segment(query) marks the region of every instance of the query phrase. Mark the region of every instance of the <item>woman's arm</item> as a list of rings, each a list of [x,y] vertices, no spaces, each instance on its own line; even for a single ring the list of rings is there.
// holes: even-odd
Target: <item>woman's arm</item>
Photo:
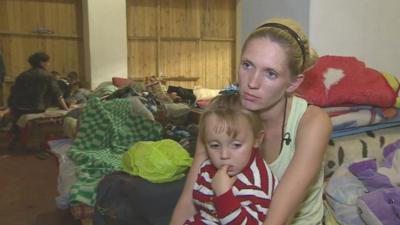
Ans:
[[[320,172],[326,147],[331,133],[332,127],[329,117],[324,111],[319,108],[311,105],[307,110],[300,122],[297,132],[296,141],[296,148],[293,158],[279,183],[277,188],[273,196],[267,218],[264,222],[264,225],[279,225],[290,224],[300,205],[304,200],[311,184],[313,183]]]
[[[204,147],[198,139],[197,142],[196,149],[193,162],[186,179],[185,185],[180,197],[174,210],[170,223],[170,225],[181,225],[189,218],[195,214],[195,208],[192,201],[192,194],[193,186],[196,180],[200,167],[201,163],[205,161],[208,157]]]

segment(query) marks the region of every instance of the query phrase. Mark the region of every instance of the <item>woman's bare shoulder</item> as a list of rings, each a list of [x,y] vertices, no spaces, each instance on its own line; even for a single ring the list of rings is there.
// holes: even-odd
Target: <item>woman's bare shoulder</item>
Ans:
[[[324,139],[328,139],[330,135],[332,130],[332,126],[331,121],[328,115],[324,110],[319,107],[311,105],[308,107],[301,120],[298,129],[298,134],[300,134],[300,136],[306,136],[308,140],[308,138],[312,138],[315,140],[316,137],[320,137]]]
[[[326,126],[329,128],[331,128],[331,121],[328,115],[324,110],[317,106],[311,105],[309,105],[302,118],[300,124],[300,126],[307,126],[305,127],[312,126]]]

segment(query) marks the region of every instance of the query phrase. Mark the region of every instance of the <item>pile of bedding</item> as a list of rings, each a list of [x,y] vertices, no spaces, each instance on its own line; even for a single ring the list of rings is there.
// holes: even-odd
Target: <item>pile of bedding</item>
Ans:
[[[382,205],[382,196],[386,196],[387,191],[378,193],[371,189],[366,188],[361,178],[350,172],[349,168],[360,160],[373,160],[379,168],[379,162],[385,161],[384,149],[399,140],[400,124],[400,107],[399,80],[393,75],[367,67],[363,62],[354,57],[334,56],[327,55],[320,57],[319,61],[309,70],[305,72],[304,81],[297,91],[298,95],[304,98],[311,104],[319,106],[327,112],[331,119],[333,126],[333,131],[326,154],[325,165],[325,175],[330,178],[325,191],[327,206],[331,208],[339,224],[399,224],[397,222],[387,223],[387,218],[393,215],[386,214],[374,215],[375,208],[370,206],[377,205]],[[374,167],[366,168],[359,166],[357,170],[358,174],[369,171]],[[395,208],[400,206],[392,203],[387,206],[394,209],[393,214],[398,213]],[[394,170],[398,178],[400,170]],[[398,197],[391,191],[391,196]]]
[[[189,114],[193,100],[190,90],[177,87],[172,89],[175,94],[170,96],[167,90],[155,89],[163,93],[153,93],[153,89],[149,89],[142,83],[120,78],[115,79],[111,82],[105,82],[99,85],[92,93],[87,103],[80,108],[70,112],[66,115],[65,132],[72,139],[68,139],[68,145],[52,145],[52,151],[56,152],[63,151],[63,159],[67,158],[71,163],[67,165],[69,171],[75,171],[71,180],[71,175],[60,171],[59,178],[59,190],[60,194],[57,198],[57,205],[61,208],[70,207],[73,216],[77,219],[92,218],[96,195],[96,187],[99,181],[106,175],[123,168],[122,157],[134,144],[140,141],[156,141],[166,139],[171,139],[177,141],[189,152],[194,152],[194,141],[198,131],[194,128],[180,126],[185,120],[186,115]],[[65,169],[65,159],[59,164]]]
[[[327,55],[320,58],[316,64],[309,70],[305,72],[304,81],[297,91],[297,94],[303,97],[310,103],[321,107],[326,110],[331,117],[334,129],[333,137],[337,137],[364,132],[370,130],[400,125],[400,109],[399,82],[396,76],[367,67],[364,63],[353,57],[333,56]]]
[[[327,162],[325,166],[325,175],[331,175],[343,162],[349,162],[355,158],[366,157],[372,155],[381,155],[382,148],[388,143],[385,136],[378,137],[373,133],[381,129],[388,128],[390,139],[393,133],[389,128],[400,126],[400,96],[399,92],[400,86],[399,81],[396,76],[367,67],[363,62],[354,57],[336,56],[327,55],[321,57],[313,67],[304,73],[304,81],[298,89],[296,94],[304,98],[311,104],[319,106],[327,112],[331,119],[333,126],[333,131],[327,152]],[[355,149],[356,147],[361,154],[354,154],[347,149]],[[378,146],[378,148],[371,148],[371,146]]]
[[[88,102],[81,117],[79,131],[68,153],[68,157],[76,163],[77,167],[77,174],[78,182],[71,186],[70,198],[70,202],[74,203],[77,202],[93,206],[95,202],[95,188],[100,179],[105,175],[116,170],[122,169],[122,156],[133,143],[144,140],[153,141],[162,139],[162,128],[160,124],[140,116],[134,116],[132,112],[132,105],[130,101],[126,99],[117,99],[105,102],[101,102],[99,98],[92,97]]]
[[[394,225],[400,224],[400,189],[399,175],[400,171],[400,138],[398,140],[388,145],[384,148],[382,156],[380,160],[376,159],[366,158],[356,160],[350,163],[346,163],[339,167],[327,183],[325,191],[325,196],[333,210],[336,217],[340,224],[363,225]]]
[[[334,178],[342,165],[346,168],[356,159],[368,157],[383,160],[383,149],[387,144],[392,143],[399,138],[400,124],[400,111],[399,82],[395,76],[368,68],[365,64],[353,57],[323,56],[316,65],[305,73],[305,80],[296,94],[304,98],[310,103],[321,107],[330,115],[333,126],[333,133],[327,150],[325,164],[325,176]],[[128,137],[120,135],[128,133],[132,134],[144,128],[138,128],[130,123],[132,119],[128,112],[139,114],[151,121],[157,120],[163,123],[156,125],[150,125],[144,130],[155,131],[151,139],[171,138],[193,149],[196,138],[196,130],[195,125],[186,131],[181,125],[193,105],[193,95],[184,89],[180,90],[173,88],[174,94],[168,96],[167,90],[152,83],[151,90],[138,86],[134,83],[127,83],[127,79],[114,79],[106,85],[100,85],[93,95],[99,97],[89,101],[81,115],[79,132],[67,154],[77,166],[78,177],[79,181],[73,185],[69,196],[71,203],[83,203],[90,206],[94,205],[94,187],[102,176],[121,167],[121,155],[127,148],[127,142],[131,144],[140,139],[147,139],[149,135]],[[193,91],[197,106],[206,105],[209,99],[217,95],[221,90],[195,87]],[[340,209],[332,207],[336,219],[340,218]],[[180,104],[174,101],[175,97],[184,93],[180,98]],[[340,190],[349,191],[338,185],[338,193],[343,194]],[[331,198],[330,205],[339,199]],[[112,132],[102,132],[107,130]]]

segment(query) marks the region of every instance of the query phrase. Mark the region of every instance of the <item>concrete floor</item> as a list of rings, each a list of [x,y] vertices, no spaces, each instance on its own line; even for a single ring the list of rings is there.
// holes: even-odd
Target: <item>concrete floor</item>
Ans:
[[[14,152],[10,152],[6,150],[7,143],[8,139],[4,132],[0,132],[0,225],[81,225],[79,221],[74,219],[68,210],[61,210],[56,208],[55,199],[58,195],[57,190],[57,183],[58,169],[57,160],[53,155],[46,159],[38,159],[36,151],[23,150],[19,149]]]

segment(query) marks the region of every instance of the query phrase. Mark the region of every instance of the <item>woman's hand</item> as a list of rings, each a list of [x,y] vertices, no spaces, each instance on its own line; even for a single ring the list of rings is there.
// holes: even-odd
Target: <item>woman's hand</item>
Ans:
[[[211,184],[216,196],[219,196],[225,193],[232,188],[233,185],[236,180],[236,176],[232,177],[230,177],[227,173],[228,166],[226,165],[224,165],[217,171],[213,179]]]

